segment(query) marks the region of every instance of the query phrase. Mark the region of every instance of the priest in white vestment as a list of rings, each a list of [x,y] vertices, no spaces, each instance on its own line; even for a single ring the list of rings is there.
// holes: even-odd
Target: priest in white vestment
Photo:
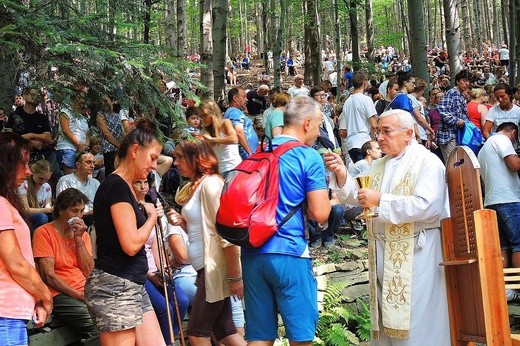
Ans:
[[[444,165],[435,155],[414,140],[414,122],[410,113],[402,110],[392,110],[382,114],[378,122],[377,139],[382,152],[387,155],[373,163],[369,174],[372,178],[372,188],[358,189],[354,180],[348,173],[340,157],[333,153],[327,153],[324,158],[327,168],[335,174],[330,186],[337,194],[341,202],[370,208],[379,215],[367,221],[369,237],[370,299],[372,326],[372,345],[425,346],[450,346],[449,318],[444,270],[438,264],[443,261],[440,221],[449,216],[449,209]]]

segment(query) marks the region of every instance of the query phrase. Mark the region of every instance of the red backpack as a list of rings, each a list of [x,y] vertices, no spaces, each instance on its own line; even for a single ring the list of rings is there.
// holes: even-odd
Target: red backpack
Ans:
[[[268,151],[261,149],[243,161],[227,176],[220,199],[220,206],[216,218],[216,227],[219,234],[228,241],[234,244],[246,247],[259,247],[263,244],[281,227],[291,218],[301,206],[300,204],[294,208],[285,217],[278,226],[276,222],[276,212],[279,196],[279,157],[292,148],[304,145],[298,141],[290,141],[280,145],[273,150],[270,142],[267,146],[272,149]]]

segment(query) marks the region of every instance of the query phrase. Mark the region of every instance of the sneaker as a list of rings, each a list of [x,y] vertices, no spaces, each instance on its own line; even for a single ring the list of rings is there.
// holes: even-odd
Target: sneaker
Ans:
[[[508,302],[519,301],[520,299],[520,293],[516,290],[510,289],[506,289],[506,298]]]
[[[309,245],[310,248],[318,248],[322,246],[322,240],[321,238],[317,238],[319,239],[310,242]]]
[[[323,246],[326,248],[330,248],[334,246],[335,244],[335,243],[334,239],[331,240],[323,241]]]

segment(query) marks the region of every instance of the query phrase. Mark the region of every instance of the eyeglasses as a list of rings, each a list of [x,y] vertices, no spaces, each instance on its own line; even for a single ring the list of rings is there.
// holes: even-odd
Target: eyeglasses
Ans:
[[[395,132],[404,131],[408,129],[400,128],[402,129],[387,129],[377,130],[374,134],[376,138],[377,138],[383,135],[383,136],[388,137],[393,133]]]
[[[326,97],[326,93],[317,93],[313,96],[318,97]]]

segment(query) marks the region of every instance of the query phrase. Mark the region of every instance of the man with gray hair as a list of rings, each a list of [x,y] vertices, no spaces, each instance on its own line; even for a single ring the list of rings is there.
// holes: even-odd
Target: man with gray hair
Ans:
[[[373,162],[369,172],[372,182],[371,187],[359,189],[336,153],[327,153],[324,159],[327,169],[335,173],[329,185],[337,194],[341,202],[370,208],[379,215],[367,222],[369,235],[369,280],[371,303],[372,345],[400,345],[404,346],[427,345],[450,345],[450,332],[446,286],[444,271],[439,264],[443,259],[440,222],[449,215],[445,169],[439,158],[414,140],[414,120],[409,112],[395,109],[381,114],[376,129],[377,140],[382,151],[386,156]]]
[[[267,103],[266,96],[269,92],[269,87],[264,84],[259,86],[257,90],[252,90],[248,92],[246,96],[247,100],[246,106],[250,119],[254,119],[257,116],[261,115],[265,111],[267,107]]]
[[[312,345],[318,320],[317,291],[305,230],[304,213],[308,218],[324,224],[328,219],[331,207],[329,203],[323,203],[328,197],[323,161],[318,152],[311,147],[317,138],[322,120],[321,107],[315,100],[305,95],[293,99],[287,104],[284,113],[284,125],[282,133],[271,141],[275,147],[289,141],[298,141],[305,145],[292,148],[279,158],[279,198],[276,210],[276,219],[278,224],[292,211],[296,210],[293,214],[271,238],[259,248],[242,248],[242,267],[243,271],[247,329],[246,336],[252,346],[271,345],[278,336],[278,310],[282,317],[288,339],[291,344],[297,343],[302,346]]]

